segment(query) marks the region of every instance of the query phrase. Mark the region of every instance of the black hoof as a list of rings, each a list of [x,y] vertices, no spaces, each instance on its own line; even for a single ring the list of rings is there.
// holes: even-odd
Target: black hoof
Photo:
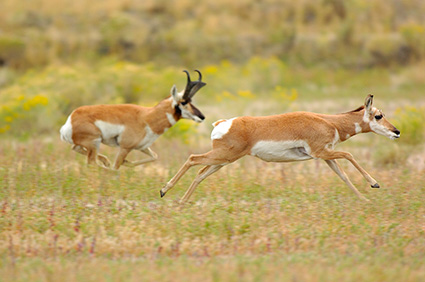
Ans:
[[[380,188],[380,185],[377,183],[373,185],[371,185],[371,188]]]
[[[161,198],[165,195],[164,191],[163,193],[162,190],[160,190],[160,194]]]

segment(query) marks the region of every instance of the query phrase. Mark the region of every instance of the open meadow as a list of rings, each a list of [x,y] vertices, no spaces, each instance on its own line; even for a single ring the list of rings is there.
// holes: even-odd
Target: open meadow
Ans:
[[[364,88],[375,88],[375,103],[401,131],[401,138],[393,141],[374,134],[360,135],[340,145],[340,149],[350,151],[381,185],[382,189],[371,189],[359,173],[345,161],[340,161],[355,185],[371,202],[361,202],[323,162],[315,161],[281,164],[263,162],[250,156],[227,166],[203,182],[187,205],[179,205],[178,201],[193,179],[198,169],[191,169],[163,199],[159,198],[159,190],[175,173],[189,154],[205,152],[210,149],[209,134],[212,122],[220,117],[228,118],[250,110],[258,114],[268,114],[302,109],[327,113],[345,112],[363,104],[364,93],[344,86],[344,81],[331,83],[326,98],[319,99],[311,88],[323,92],[317,82],[310,81],[306,86],[296,86],[297,98],[287,93],[285,104],[276,96],[268,98],[222,94],[215,97],[207,91],[199,94],[195,103],[207,116],[207,120],[199,126],[190,121],[183,121],[155,143],[152,148],[159,154],[159,161],[136,168],[123,168],[118,172],[86,166],[84,157],[70,150],[70,146],[60,141],[58,133],[45,134],[35,137],[2,139],[0,149],[0,229],[0,278],[12,281],[141,281],[261,281],[268,280],[291,281],[422,281],[425,277],[425,201],[425,155],[423,143],[424,127],[424,96],[416,94],[425,86],[419,79],[405,91],[402,85],[395,85],[382,70],[371,82],[362,74],[350,73],[353,84],[363,79]],[[410,78],[416,67],[397,73],[401,80]],[[214,86],[214,75],[204,71],[206,81]],[[110,158],[114,156],[114,148],[101,147]],[[133,152],[129,159],[137,159],[141,153]],[[298,72],[293,72],[293,80],[297,81]],[[323,75],[332,79],[333,74]],[[312,78],[320,74],[312,72]]]
[[[425,2],[418,0],[394,1],[290,0],[242,1],[208,0],[158,1],[130,1],[39,0],[29,1],[2,0],[0,4],[0,281],[354,281],[425,281]],[[178,202],[201,167],[192,168],[162,199],[159,191],[175,174],[189,155],[207,152],[211,147],[210,135],[213,121],[245,115],[269,115],[295,111],[306,111],[333,114],[351,111],[363,105],[367,94],[374,94],[374,103],[401,132],[401,138],[393,140],[372,133],[360,135],[338,145],[337,149],[349,152],[382,186],[374,190],[347,160],[338,161],[355,186],[370,202],[362,202],[322,160],[288,163],[270,163],[248,156],[228,165],[202,182],[186,205]],[[117,172],[86,164],[86,158],[72,151],[70,145],[60,141],[59,130],[73,110],[82,105],[128,103],[151,106],[168,96],[173,85],[181,92],[186,82],[185,70],[201,70],[206,85],[194,98],[193,102],[207,118],[201,124],[182,119],[151,146],[160,158],[155,162],[134,168],[122,167]],[[100,151],[113,160],[117,150],[102,145]],[[137,161],[144,155],[134,150],[128,158]]]

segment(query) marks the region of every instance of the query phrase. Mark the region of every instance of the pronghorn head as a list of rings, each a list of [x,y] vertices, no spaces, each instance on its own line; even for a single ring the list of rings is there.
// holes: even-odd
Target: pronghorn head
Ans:
[[[202,81],[202,75],[199,70],[195,70],[199,75],[199,79],[196,81],[191,81],[188,71],[184,70],[187,75],[187,84],[184,91],[182,93],[178,93],[175,84],[171,90],[171,94],[173,101],[173,107],[181,113],[181,117],[187,119],[191,119],[197,122],[202,122],[205,118],[201,111],[194,106],[191,102],[193,97],[199,89],[206,85],[206,83]]]
[[[366,98],[364,107],[365,111],[363,118],[364,122],[368,124],[371,130],[376,133],[387,137],[391,139],[395,139],[400,137],[400,131],[386,119],[382,111],[372,106],[373,102],[373,95],[369,94]]]

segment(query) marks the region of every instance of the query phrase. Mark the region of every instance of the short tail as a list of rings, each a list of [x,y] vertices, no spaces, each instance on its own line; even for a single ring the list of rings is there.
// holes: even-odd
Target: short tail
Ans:
[[[215,127],[219,124],[226,121],[226,119],[221,119],[219,120],[218,120],[211,124],[214,126]]]

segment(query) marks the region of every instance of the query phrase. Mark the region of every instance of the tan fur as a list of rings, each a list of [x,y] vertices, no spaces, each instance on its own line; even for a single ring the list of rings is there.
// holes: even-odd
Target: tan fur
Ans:
[[[159,136],[172,126],[167,116],[167,112],[176,122],[182,117],[172,106],[173,100],[170,98],[166,98],[154,107],[144,107],[130,104],[112,105],[103,105],[83,106],[76,109],[71,115],[73,150],[87,156],[88,164],[95,163],[99,160],[102,167],[110,168],[110,161],[104,156],[98,154],[99,145],[96,140],[102,141],[102,132],[95,124],[96,121],[106,122],[115,125],[122,125],[125,129],[120,137],[120,141],[118,145],[120,149],[112,168],[116,170],[122,165],[129,166],[135,166],[149,162],[157,159],[157,154],[148,147],[143,149],[140,144],[147,134],[146,127],[148,126],[155,135]],[[125,160],[126,156],[134,149],[138,149],[150,157],[141,161],[131,162]],[[189,111],[192,110],[192,105],[189,103],[183,107]]]
[[[73,145],[72,149],[81,154],[86,155],[88,164],[96,163],[105,168],[110,168],[110,162],[106,156],[98,154],[100,143],[111,146],[120,148],[112,168],[116,170],[122,165],[135,166],[156,160],[158,155],[149,148],[156,139],[181,118],[191,119],[197,122],[202,122],[205,118],[201,112],[191,103],[193,97],[206,83],[202,81],[202,75],[199,70],[195,70],[199,76],[198,80],[192,82],[188,71],[184,70],[187,76],[187,83],[183,92],[178,93],[175,84],[171,89],[171,95],[160,102],[154,107],[144,107],[130,104],[114,105],[103,105],[83,106],[76,109],[68,118],[66,122],[60,129],[61,139]],[[131,162],[126,160],[127,155],[136,148],[150,157],[139,161]]]
[[[301,155],[300,160],[311,158],[323,159],[356,194],[360,198],[365,199],[352,184],[348,178],[336,162],[336,159],[344,158],[351,162],[374,188],[380,187],[377,183],[354,159],[350,153],[334,151],[333,147],[338,143],[344,141],[360,132],[356,132],[356,123],[362,133],[371,132],[370,122],[372,122],[375,114],[382,114],[378,109],[371,109],[373,95],[366,98],[365,106],[354,111],[336,115],[329,115],[306,112],[297,112],[271,116],[257,117],[240,117],[233,120],[230,129],[220,138],[212,140],[212,150],[208,153],[197,155],[191,155],[178,172],[160,192],[161,196],[171,189],[190,167],[196,165],[207,165],[199,173],[181,200],[183,202],[188,199],[198,184],[205,178],[218,170],[223,166],[251,153],[254,146],[261,141],[276,141],[289,142],[307,144],[306,148],[293,147],[288,150],[294,150],[295,155]],[[387,130],[395,132],[399,131],[383,117],[379,121]],[[225,120],[220,120],[213,125],[216,126]]]

